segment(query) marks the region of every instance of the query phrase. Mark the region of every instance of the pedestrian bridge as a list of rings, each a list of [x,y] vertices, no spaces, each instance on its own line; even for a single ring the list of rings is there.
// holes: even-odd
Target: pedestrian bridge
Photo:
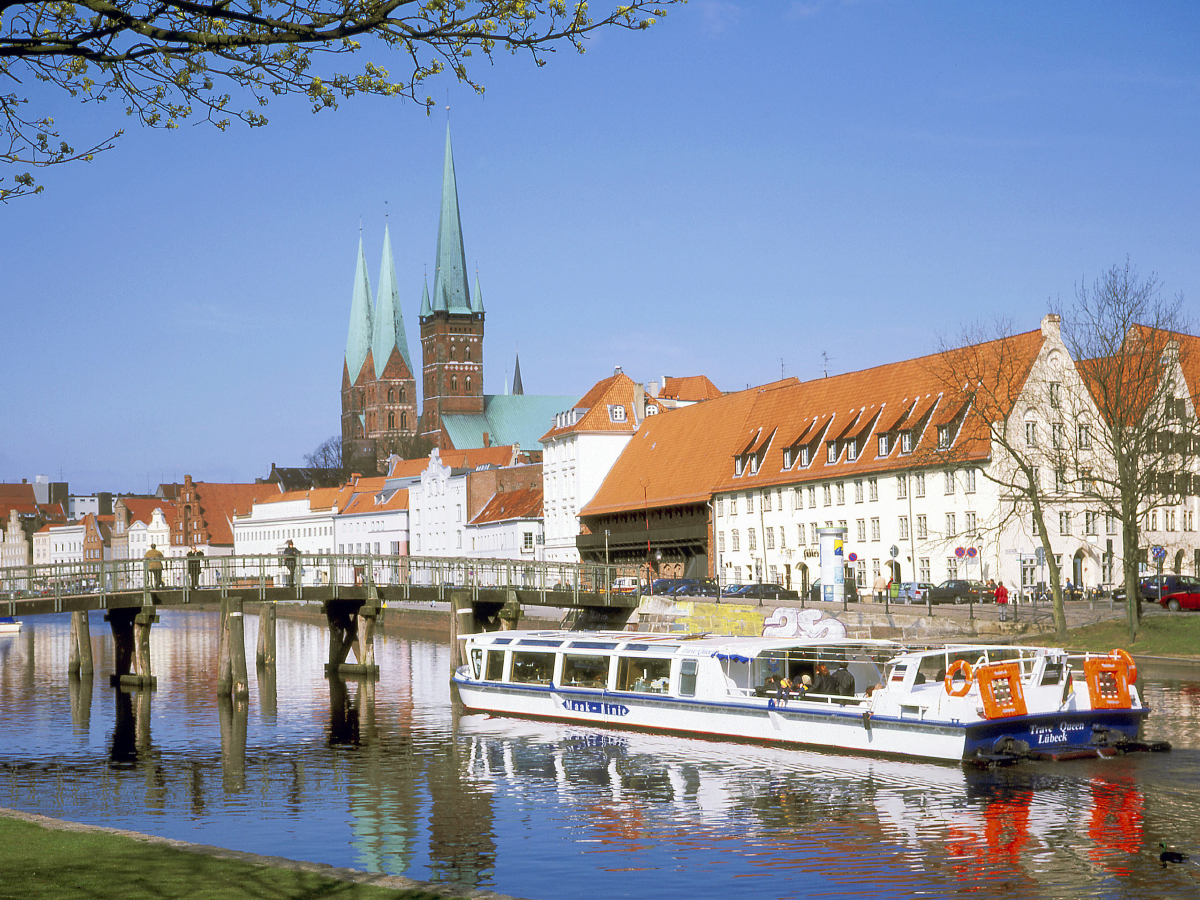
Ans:
[[[459,634],[514,627],[526,605],[577,610],[581,628],[621,628],[640,601],[640,595],[613,590],[617,576],[630,574],[623,567],[492,559],[380,556],[369,554],[300,554],[294,557],[243,555],[73,562],[0,569],[0,615],[17,617],[72,612],[71,673],[92,672],[92,650],[87,612],[104,609],[113,633],[115,648],[114,684],[153,689],[149,647],[150,628],[165,608],[221,604],[222,635],[217,663],[218,694],[247,694],[243,603],[259,601],[258,664],[272,666],[275,658],[275,602],[321,603],[330,627],[330,652],[326,672],[332,674],[377,675],[373,645],[376,618],[388,601],[446,601],[452,604],[451,635],[456,657]],[[353,649],[357,663],[345,662]]]

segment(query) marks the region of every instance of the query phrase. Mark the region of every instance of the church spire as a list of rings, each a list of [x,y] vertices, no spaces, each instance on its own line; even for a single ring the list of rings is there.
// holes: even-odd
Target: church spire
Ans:
[[[465,255],[460,220],[458,200],[449,125],[447,127],[441,205],[437,249],[435,282],[432,307],[434,311],[444,310],[451,313],[470,313],[472,309],[466,274]]]
[[[476,279],[474,293],[471,299],[471,311],[474,313],[483,313],[484,311],[478,273],[476,271]]]
[[[516,355],[516,359],[514,368],[512,392],[513,395],[523,395],[523,388],[520,371],[519,360],[519,350]]]
[[[372,345],[372,353],[376,378],[381,378],[393,350],[398,349],[410,375],[414,374],[410,357],[397,285],[389,229],[385,224],[385,234],[379,280]]]
[[[372,342],[373,326],[371,291],[360,233],[357,267],[354,280],[349,328],[346,349],[345,362],[351,383],[356,381],[362,369]]]
[[[430,301],[427,276],[423,287],[422,298],[419,317],[423,318],[431,315],[432,311]]]

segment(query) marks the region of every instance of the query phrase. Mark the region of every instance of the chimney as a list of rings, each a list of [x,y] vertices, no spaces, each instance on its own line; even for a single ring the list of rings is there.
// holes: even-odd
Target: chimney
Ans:
[[[623,370],[621,366],[614,366],[614,376],[623,374]]]
[[[482,432],[482,443],[484,448],[487,448],[491,446],[490,441],[490,436],[489,432]]]

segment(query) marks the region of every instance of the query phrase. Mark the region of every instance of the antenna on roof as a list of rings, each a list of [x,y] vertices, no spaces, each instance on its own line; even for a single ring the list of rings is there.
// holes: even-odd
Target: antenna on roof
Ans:
[[[786,378],[785,371],[785,367],[784,358],[780,358],[781,368],[781,380]]]
[[[829,377],[828,366],[830,359],[829,355],[826,351],[822,351],[823,371],[825,379]]]

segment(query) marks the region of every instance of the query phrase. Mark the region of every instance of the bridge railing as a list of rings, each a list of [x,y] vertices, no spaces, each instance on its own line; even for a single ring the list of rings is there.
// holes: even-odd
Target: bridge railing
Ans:
[[[299,554],[293,557],[277,555],[234,555],[94,560],[0,568],[0,602],[10,606],[20,599],[104,595],[112,593],[182,591],[186,596],[193,591],[219,591],[222,596],[232,593],[265,598],[269,589],[288,588],[300,600],[320,587],[320,596],[338,596],[337,588],[398,587],[406,599],[412,588],[422,588],[421,597],[428,598],[430,588],[436,589],[438,598],[448,599],[451,591],[521,590],[526,596],[535,591],[550,606],[555,598],[603,595],[605,604],[614,602],[616,578],[630,574],[626,567],[534,561],[526,559],[499,559],[396,556],[365,554]]]

